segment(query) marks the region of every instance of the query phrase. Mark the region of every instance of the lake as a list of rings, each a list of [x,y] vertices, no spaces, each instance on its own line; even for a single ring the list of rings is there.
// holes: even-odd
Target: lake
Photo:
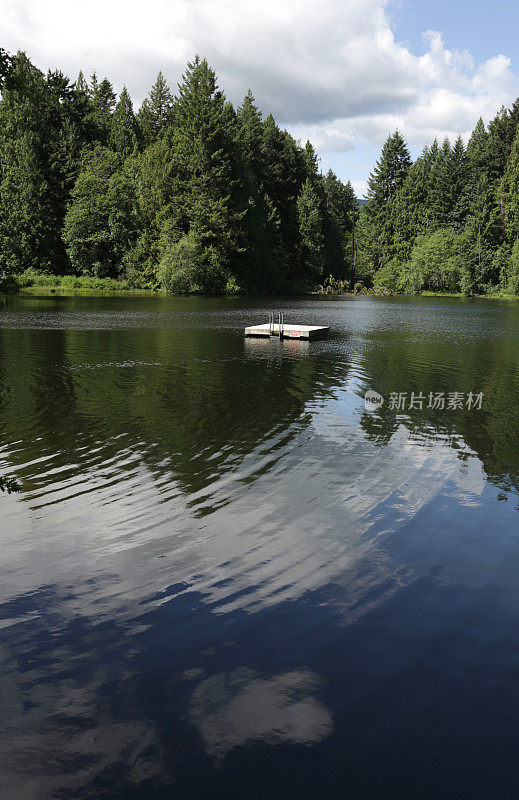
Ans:
[[[519,303],[451,298],[349,298],[278,300],[136,297],[4,297],[0,299],[0,476],[16,480],[19,491],[1,492],[0,607],[0,795],[8,800],[63,798],[146,800],[197,798],[352,798],[480,798],[517,796],[519,716]],[[284,309],[286,321],[330,326],[329,337],[318,341],[244,339],[243,327],[267,321],[268,309]],[[365,410],[364,393],[371,388],[385,399],[376,410]]]

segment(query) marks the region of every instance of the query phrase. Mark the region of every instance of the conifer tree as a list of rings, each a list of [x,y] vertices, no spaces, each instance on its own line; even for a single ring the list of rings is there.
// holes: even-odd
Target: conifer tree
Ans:
[[[511,149],[504,176],[504,216],[506,227],[506,231],[509,242],[513,244],[519,237],[519,127]]]
[[[95,71],[91,77],[90,88],[89,86],[90,107],[91,109],[89,122],[94,126],[97,141],[103,144],[107,144],[110,131],[110,124],[111,118],[116,102],[116,96],[112,86],[108,79],[104,78],[100,83],[98,80]]]
[[[110,200],[109,196],[110,180],[116,172],[119,163],[116,154],[98,143],[92,151],[86,151],[82,168],[72,192],[71,202],[64,221],[63,238],[66,244],[73,270],[78,274],[93,275],[99,277],[117,274],[117,257],[121,255],[116,251],[110,230]]]
[[[255,104],[253,93],[249,90],[245,96],[241,106],[237,109],[237,135],[243,151],[245,160],[251,172],[258,189],[262,184],[262,116]]]
[[[60,234],[67,187],[61,148],[62,127],[64,110],[62,106],[70,89],[67,81],[61,77],[47,81],[42,73],[34,67],[23,53],[18,53],[12,60],[2,91],[0,106],[0,270],[7,272],[20,272],[28,268],[62,271],[65,261],[65,254]]]
[[[170,139],[179,173],[179,194],[176,200],[180,221],[184,234],[191,233],[200,244],[201,259],[200,272],[203,277],[205,289],[209,291],[222,291],[229,276],[230,261],[237,248],[239,220],[232,207],[231,196],[234,190],[232,160],[234,151],[232,126],[235,122],[229,111],[222,93],[218,88],[215,74],[205,61],[197,56],[193,62],[189,63],[183,77],[174,106],[175,128],[171,130]]]
[[[367,225],[366,229],[367,239],[365,244],[369,252],[368,258],[375,271],[394,256],[393,240],[394,236],[394,219],[392,213],[392,207],[394,199],[398,190],[403,184],[411,166],[411,159],[406,143],[397,130],[392,136],[388,137],[382,149],[381,156],[368,180],[367,204],[365,209]]]
[[[449,165],[449,201],[450,208],[448,220],[449,225],[458,233],[461,231],[468,212],[468,205],[466,201],[467,193],[468,168],[465,147],[461,136],[458,136],[452,149]]]
[[[303,185],[297,201],[302,257],[308,277],[318,282],[323,276],[325,261],[323,219],[320,197],[315,186],[308,177]]]
[[[351,183],[343,184],[337,177],[331,168],[323,179],[326,212],[324,218],[326,274],[340,279],[353,274],[355,255],[354,227],[357,210],[357,203]]]
[[[404,182],[395,195],[393,206],[394,232],[394,254],[403,263],[409,258],[417,236],[426,232],[428,224],[427,207],[431,169],[431,157],[430,150],[427,146],[410,168]]]
[[[139,111],[138,120],[141,130],[144,143],[146,146],[154,142],[161,134],[164,130],[170,117],[173,103],[173,99],[166,81],[161,71],[159,71],[157,78],[150,91],[149,95],[143,102]]]
[[[126,87],[123,87],[120,97],[110,121],[110,127],[109,142],[110,146],[119,156],[122,163],[133,151],[137,145],[137,129],[132,102]]]

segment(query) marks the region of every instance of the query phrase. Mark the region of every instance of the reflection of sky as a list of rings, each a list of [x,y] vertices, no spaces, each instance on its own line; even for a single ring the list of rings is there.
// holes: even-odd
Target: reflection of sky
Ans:
[[[90,775],[113,769],[132,785],[162,780],[179,740],[219,765],[256,746],[302,747],[307,755],[338,738],[337,714],[373,691],[390,704],[386,681],[413,667],[421,643],[442,648],[433,637],[456,629],[456,641],[473,633],[472,613],[490,616],[482,640],[513,635],[518,561],[513,502],[494,503],[498,490],[488,484],[480,462],[458,433],[397,424],[388,442],[369,438],[362,395],[371,382],[369,355],[383,326],[406,324],[415,336],[420,326],[402,302],[374,306],[365,300],[342,304],[345,336],[314,343],[244,340],[236,333],[237,350],[229,353],[238,363],[265,360],[265,375],[286,358],[301,371],[286,371],[288,391],[299,399],[276,426],[266,426],[229,468],[210,467],[197,491],[188,492],[166,457],[160,469],[148,469],[150,448],[157,447],[162,417],[157,416],[157,439],[127,435],[103,439],[102,410],[89,405],[88,388],[100,359],[78,357],[74,374],[87,424],[99,425],[93,459],[71,446],[69,461],[53,461],[60,444],[47,438],[41,459],[19,467],[27,478],[23,495],[2,495],[0,624],[4,645],[0,673],[4,728],[14,736],[0,755],[11,777],[8,800],[32,794],[85,784]],[[479,646],[469,639],[463,655],[446,661],[445,674],[464,670]],[[115,383],[133,367],[122,352],[109,360]],[[431,330],[442,326],[419,301],[417,314]],[[158,363],[145,352],[146,370],[168,369],[167,352]],[[38,776],[38,787],[23,771],[28,758]],[[485,327],[477,305],[474,332],[480,335]],[[454,330],[457,318],[448,310],[443,325]],[[262,396],[259,381],[257,402],[275,402],[273,395]],[[59,777],[65,762],[74,765],[70,776]],[[419,350],[409,346],[409,360],[423,358]],[[233,445],[215,436],[216,446],[231,449]],[[315,368],[304,393],[308,364]],[[450,365],[451,352],[439,356]],[[127,338],[116,339],[123,352]]]
[[[277,675],[271,678],[264,678],[247,668],[238,668],[226,674],[218,674],[201,681],[193,693],[190,705],[190,717],[201,733],[207,753],[220,759],[233,748],[250,742],[261,741],[273,745],[281,743],[312,745],[319,742],[331,734],[333,726],[330,712],[316,696],[322,684],[318,676],[308,670],[299,670]]]
[[[41,585],[78,579],[73,602],[96,602],[96,612],[112,613],[119,606],[124,616],[130,613],[124,602],[146,597],[165,580],[199,591],[219,614],[239,608],[251,611],[301,595],[333,581],[345,581],[360,560],[386,536],[402,528],[450,482],[466,504],[477,504],[485,482],[476,459],[464,464],[446,440],[416,441],[402,426],[384,448],[368,442],[357,422],[363,400],[346,390],[314,415],[310,427],[296,432],[295,438],[276,452],[275,460],[252,453],[239,469],[200,493],[200,503],[222,506],[197,520],[187,503],[197,505],[192,495],[188,499],[170,482],[164,495],[142,465],[112,488],[99,488],[92,503],[92,494],[75,496],[72,506],[63,488],[63,501],[33,509],[13,496],[7,498],[9,535],[3,545],[2,558],[12,565],[2,584],[3,598],[32,590],[36,574]],[[262,463],[269,467],[263,474],[254,475]],[[93,583],[82,581],[88,574],[97,576]]]

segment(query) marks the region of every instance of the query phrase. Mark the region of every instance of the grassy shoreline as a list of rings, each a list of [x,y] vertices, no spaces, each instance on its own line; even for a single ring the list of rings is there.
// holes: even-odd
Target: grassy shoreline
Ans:
[[[32,286],[18,289],[8,293],[17,295],[50,297],[83,296],[87,297],[106,296],[122,296],[173,297],[194,297],[203,295],[168,295],[165,291],[149,289],[100,289]],[[519,301],[519,295],[475,295],[469,298],[461,293],[450,293],[425,291],[417,294],[396,294],[383,296],[367,293],[358,293],[346,292],[337,294],[314,292],[305,293],[296,296],[312,296],[318,298],[327,299],[341,297],[351,297],[377,299],[422,297],[439,298],[455,298],[468,300],[473,299]],[[219,297],[233,298],[237,295],[215,295]],[[279,297],[285,297],[290,298],[296,295],[275,295]],[[257,296],[253,295],[241,294],[240,297]]]
[[[35,285],[37,286],[22,287],[9,293],[19,295],[63,296],[75,296],[79,295],[88,296],[160,296],[162,292],[150,289],[127,288],[123,289],[103,289],[81,288],[71,288],[60,286],[52,287]]]
[[[140,288],[130,285],[128,281],[109,278],[99,278],[87,276],[64,276],[41,274],[27,271],[21,275],[0,284],[0,293],[50,297],[55,296],[147,296],[151,297],[167,296],[166,292],[159,288]],[[460,292],[444,292],[424,290],[416,294],[379,293],[363,287],[361,291],[341,291],[340,286],[334,286],[325,291],[315,291],[297,292],[299,296],[310,296],[328,298],[344,296],[351,297],[427,297],[468,298]],[[483,295],[475,295],[473,299],[519,300],[519,295],[497,294],[487,294]],[[221,297],[232,297],[237,295],[228,294]],[[291,297],[295,295],[288,294],[283,296]]]

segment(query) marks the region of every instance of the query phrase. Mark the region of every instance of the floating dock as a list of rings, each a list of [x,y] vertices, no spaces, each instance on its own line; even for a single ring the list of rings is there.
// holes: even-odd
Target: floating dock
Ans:
[[[273,323],[273,314],[271,314],[268,323],[247,327],[245,329],[245,336],[286,338],[297,339],[314,339],[326,335],[329,330],[329,326],[310,326],[293,323],[284,323],[283,315],[279,314],[279,323]]]

